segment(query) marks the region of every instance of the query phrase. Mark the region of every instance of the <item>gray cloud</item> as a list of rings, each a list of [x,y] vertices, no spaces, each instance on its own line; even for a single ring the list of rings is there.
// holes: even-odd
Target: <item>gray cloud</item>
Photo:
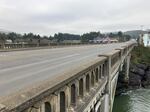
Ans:
[[[150,6],[149,8],[150,1],[148,0],[1,0],[0,3],[0,29],[4,29],[13,31],[21,33],[28,32],[38,33],[43,35],[46,34],[46,35],[53,34],[56,32],[62,32],[77,33],[81,34],[85,32],[98,30],[99,31],[107,32],[108,31],[128,30],[135,29],[139,29],[141,25],[145,25],[145,28],[149,28],[150,22],[150,14],[149,16]]]

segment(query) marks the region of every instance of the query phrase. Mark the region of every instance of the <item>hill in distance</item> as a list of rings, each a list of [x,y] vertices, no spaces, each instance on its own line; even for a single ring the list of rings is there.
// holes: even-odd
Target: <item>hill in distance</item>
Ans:
[[[138,30],[133,30],[131,31],[127,31],[123,33],[126,35],[130,35],[132,38],[137,39],[141,33],[142,34],[148,33],[148,31]]]
[[[5,34],[10,33],[12,32],[7,30],[1,29],[0,28],[0,33],[7,33]]]

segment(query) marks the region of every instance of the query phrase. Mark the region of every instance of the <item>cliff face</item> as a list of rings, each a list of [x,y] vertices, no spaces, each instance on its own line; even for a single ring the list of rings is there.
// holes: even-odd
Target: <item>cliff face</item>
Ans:
[[[117,86],[116,91],[116,95],[120,95],[120,94],[132,89],[136,89],[141,88],[141,87],[146,88],[150,87],[150,66],[148,65],[142,64],[139,64],[135,65],[131,65],[130,68],[129,77],[129,81],[127,82],[124,81],[124,74],[122,73],[119,74]]]
[[[130,69],[129,78],[129,87],[133,87],[132,88],[136,87],[140,88],[138,87],[146,87],[150,86],[150,66],[148,65],[142,64],[138,64],[136,65],[131,65]]]
[[[130,67],[129,82],[129,86],[134,87],[146,87],[150,85],[150,48],[148,47],[140,46],[138,46],[132,51],[131,56],[131,63]]]

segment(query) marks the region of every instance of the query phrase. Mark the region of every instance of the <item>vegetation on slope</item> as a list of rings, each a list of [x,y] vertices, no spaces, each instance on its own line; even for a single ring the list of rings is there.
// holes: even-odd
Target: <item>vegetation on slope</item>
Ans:
[[[135,47],[133,51],[132,52],[131,62],[134,64],[137,64],[142,63],[148,65],[150,65],[150,47],[145,47],[140,45],[136,47]]]

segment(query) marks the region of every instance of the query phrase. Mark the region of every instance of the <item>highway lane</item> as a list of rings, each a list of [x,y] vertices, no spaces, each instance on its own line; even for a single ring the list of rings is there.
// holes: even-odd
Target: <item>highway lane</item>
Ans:
[[[30,85],[38,82],[39,81],[43,81],[49,78],[53,79],[55,77],[59,77],[63,71],[69,70],[70,69],[74,66],[80,66],[81,63],[87,61],[92,58],[97,56],[98,54],[102,54],[106,52],[109,52],[126,44],[124,43],[116,43],[118,44],[100,45],[88,45],[72,47],[61,48],[47,49],[37,50],[23,51],[5,52],[1,52],[0,55],[0,96],[4,96],[12,93],[22,88],[30,86]]]

